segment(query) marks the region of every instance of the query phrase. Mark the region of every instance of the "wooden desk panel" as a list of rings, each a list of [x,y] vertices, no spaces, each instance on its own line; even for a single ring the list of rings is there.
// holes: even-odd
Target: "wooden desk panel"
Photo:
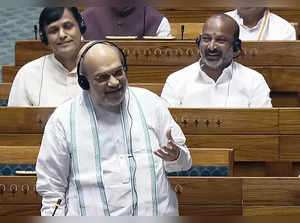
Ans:
[[[194,148],[198,147],[201,148],[234,148],[234,162],[243,161],[279,161],[279,136],[254,135],[186,135],[188,147]]]
[[[278,206],[287,205],[294,206],[296,205],[300,207],[300,178],[243,178],[243,204],[247,206],[251,205],[260,206],[271,205]]]
[[[162,41],[153,40],[151,41],[138,41],[134,40],[128,41],[120,40],[112,41],[122,48],[127,56],[127,61],[129,66],[134,65],[145,65],[184,66],[190,64],[198,60],[199,56],[195,41],[191,40],[178,41],[180,40]],[[298,54],[300,47],[299,41],[244,41],[242,45],[243,47],[243,54],[237,61],[247,66],[296,66],[300,65],[300,58]],[[39,57],[50,53],[49,49],[42,45],[40,41],[32,40],[24,40],[22,41],[17,41],[15,47],[15,65],[19,66]]]
[[[229,133],[233,135],[239,134],[240,135],[246,134],[248,135],[255,134],[253,135],[264,134],[278,134],[278,120],[277,113],[276,109],[230,109],[182,109],[178,108],[176,109],[170,108],[170,111],[173,117],[180,126],[185,133],[186,134],[191,134],[220,135]]]

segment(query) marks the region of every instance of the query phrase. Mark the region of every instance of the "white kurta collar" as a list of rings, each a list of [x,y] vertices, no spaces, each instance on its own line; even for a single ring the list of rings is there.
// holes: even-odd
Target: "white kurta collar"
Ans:
[[[235,12],[234,10],[236,20],[238,24],[244,28],[249,31],[255,31],[261,27],[266,15],[266,11],[268,10],[265,10],[264,15],[258,22],[255,26],[251,28],[245,25],[244,24],[243,18],[239,16],[238,12],[237,11],[236,9]]]
[[[74,76],[76,75],[77,71],[76,66],[70,71],[66,68],[64,66],[60,61],[58,61],[54,55],[55,54],[50,54],[49,57],[53,63],[59,67],[63,72],[65,75]]]
[[[200,67],[199,72],[199,77],[202,82],[209,84],[213,84],[217,85],[225,83],[231,80],[232,79],[233,69],[233,62],[231,62],[231,64],[223,70],[222,74],[220,76],[217,80],[216,82],[203,71],[202,71],[201,67]],[[200,65],[200,63],[199,62],[199,67]]]

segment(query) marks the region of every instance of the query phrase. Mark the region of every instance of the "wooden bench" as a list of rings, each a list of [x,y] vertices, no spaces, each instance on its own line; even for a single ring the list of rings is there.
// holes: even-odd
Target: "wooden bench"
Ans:
[[[170,108],[170,111],[174,118],[181,127],[187,139],[187,146],[191,148],[234,148],[234,170],[233,176],[297,176],[300,172],[300,109],[277,108],[269,109],[188,109]],[[43,131],[46,122],[55,108],[30,107],[26,108],[18,107],[0,107],[0,138],[1,146],[33,146],[40,145]]]
[[[257,42],[253,41],[243,42],[244,55],[240,57],[238,61],[261,72],[272,90],[273,106],[293,107],[300,106],[300,96],[299,92],[300,86],[300,80],[299,75],[300,67],[300,60],[298,53],[300,49],[300,45],[298,41],[265,41]],[[127,55],[129,68],[128,75],[129,82],[156,83],[164,83],[168,75],[173,72],[198,60],[198,52],[194,41],[171,41],[113,41],[121,46]],[[18,41],[16,44],[16,60],[14,66],[3,66],[3,82],[12,82],[16,72],[23,64],[50,52],[49,50],[38,41]]]
[[[256,177],[216,177],[169,177],[170,182],[178,197],[180,215],[189,216],[247,216],[270,215],[300,215],[300,210],[299,198],[300,190],[300,182],[299,178],[293,177],[272,178]],[[0,177],[0,215],[39,215],[41,199],[35,191],[36,176],[26,177],[18,176],[16,177]]]

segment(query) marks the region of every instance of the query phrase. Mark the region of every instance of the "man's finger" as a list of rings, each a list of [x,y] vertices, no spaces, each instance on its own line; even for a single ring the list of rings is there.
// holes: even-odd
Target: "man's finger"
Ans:
[[[168,142],[173,142],[173,139],[171,133],[171,129],[172,128],[168,129],[166,136],[167,136]]]

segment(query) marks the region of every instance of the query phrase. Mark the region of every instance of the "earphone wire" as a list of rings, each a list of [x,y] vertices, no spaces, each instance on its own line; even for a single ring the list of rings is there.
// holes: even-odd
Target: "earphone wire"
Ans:
[[[41,96],[42,88],[43,84],[44,72],[44,68],[47,55],[44,57],[44,58],[42,66],[42,74],[40,88],[39,93],[39,97],[38,106],[40,106]]]
[[[137,200],[135,204],[134,203],[133,212],[134,214],[134,210],[137,208],[138,200],[138,196],[136,188],[136,161],[134,155],[133,157],[132,144],[132,129],[133,121],[132,116],[129,109],[130,99],[130,93],[129,88],[127,85],[128,97],[128,101],[126,105],[126,109],[130,119],[129,136],[129,142],[131,150],[131,154],[128,155],[131,155],[134,163],[135,168],[134,166],[133,179],[133,190],[135,194]]]

